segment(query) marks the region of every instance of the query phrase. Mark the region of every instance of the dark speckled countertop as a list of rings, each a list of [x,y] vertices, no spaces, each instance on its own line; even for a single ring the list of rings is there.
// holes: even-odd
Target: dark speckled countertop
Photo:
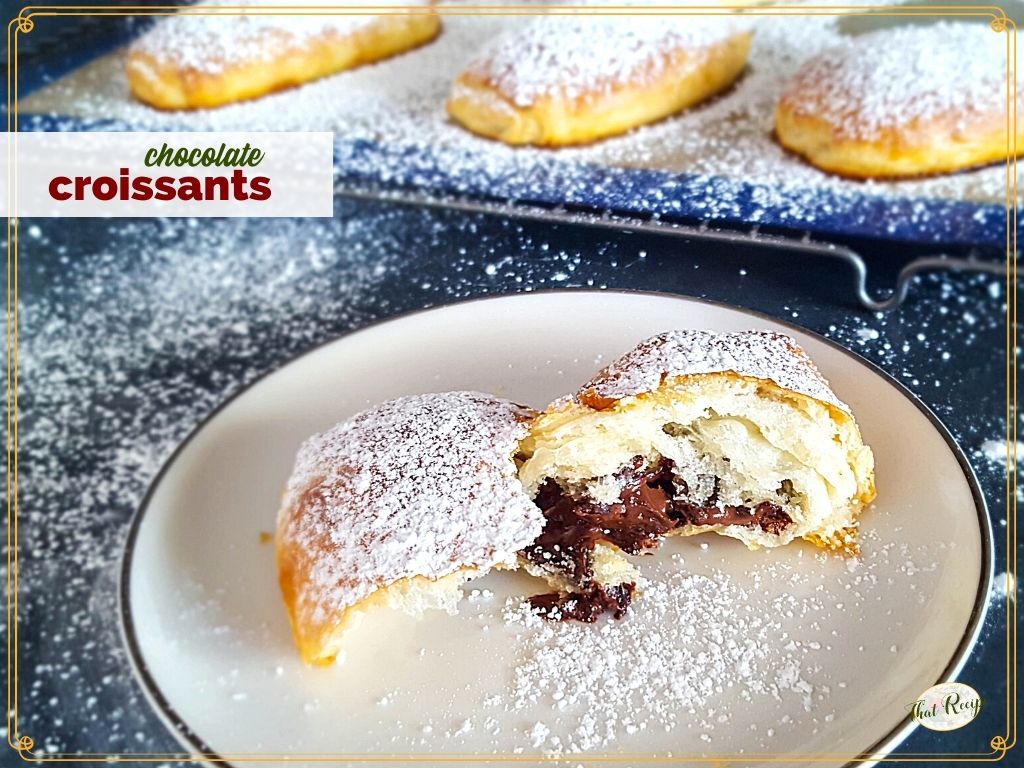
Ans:
[[[132,675],[119,633],[117,602],[118,564],[129,519],[164,459],[205,414],[248,381],[318,343],[395,313],[469,298],[558,287],[656,290],[702,297],[755,309],[823,334],[882,367],[920,397],[950,429],[974,465],[991,512],[995,536],[997,588],[1006,569],[1007,512],[1004,468],[991,454],[1006,432],[1006,285],[996,277],[973,274],[929,274],[916,279],[905,307],[883,316],[856,306],[839,266],[740,246],[689,244],[655,235],[622,233],[377,202],[339,202],[334,220],[42,220],[22,222],[20,258],[20,470],[19,729],[47,753],[177,752],[178,744],[151,711]],[[1006,604],[994,596],[982,634],[960,679],[978,689],[986,703],[975,723],[953,733],[915,732],[900,749],[913,752],[986,752],[991,738],[1006,731]],[[882,283],[908,254],[907,246],[857,243]],[[5,751],[0,764],[18,765],[16,754]]]

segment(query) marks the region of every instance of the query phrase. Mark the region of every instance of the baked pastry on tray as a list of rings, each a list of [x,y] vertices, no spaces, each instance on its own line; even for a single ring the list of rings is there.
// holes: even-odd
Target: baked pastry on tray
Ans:
[[[132,93],[140,100],[161,109],[188,109],[213,107],[252,98],[401,53],[432,40],[440,30],[440,18],[430,11],[430,0],[384,0],[398,6],[422,6],[424,11],[376,15],[330,15],[325,13],[300,15],[241,14],[237,11],[219,10],[217,6],[258,6],[272,4],[269,0],[209,0],[185,8],[197,8],[204,13],[184,12],[163,19],[130,47],[125,66]]]
[[[446,108],[453,119],[472,132],[510,144],[555,146],[587,143],[663,118],[700,102],[732,85],[745,66],[751,34],[745,21],[733,16],[620,16],[548,14],[492,39],[456,80]]]
[[[571,397],[558,401],[541,414],[494,396],[469,391],[409,396],[378,405],[307,441],[299,452],[278,518],[277,553],[280,584],[300,654],[309,663],[329,663],[340,653],[343,634],[364,610],[379,604],[417,613],[434,606],[454,612],[464,581],[494,568],[522,568],[545,579],[555,591],[530,598],[536,610],[550,618],[591,622],[605,612],[621,618],[644,583],[627,556],[656,548],[666,535],[714,532],[740,539],[752,548],[781,546],[799,537],[836,552],[856,553],[857,514],[874,497],[873,460],[849,411],[792,338],[770,332],[671,331],[649,339],[601,372]]]
[[[1005,37],[992,32],[987,23],[944,23],[889,28],[858,36],[809,59],[789,82],[776,109],[775,128],[779,143],[826,171],[852,178],[891,178],[950,172],[988,164],[1008,157],[1007,49]],[[1024,80],[1017,86],[1018,110],[1024,110]],[[1024,141],[1024,123],[1015,138],[1019,147]]]

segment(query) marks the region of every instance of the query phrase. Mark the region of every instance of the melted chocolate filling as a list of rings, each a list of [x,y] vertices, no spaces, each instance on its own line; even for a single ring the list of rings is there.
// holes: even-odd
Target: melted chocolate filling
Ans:
[[[565,493],[554,480],[548,480],[541,488],[534,502],[544,511],[546,519],[545,527],[535,542],[524,550],[525,557],[538,565],[556,568],[578,586],[586,586],[593,578],[592,550],[599,541],[606,541],[631,554],[656,546],[662,536],[678,524],[668,514],[671,502],[669,491],[654,482],[655,473],[642,473],[631,467],[625,471],[636,475],[624,476],[626,484],[621,493],[619,502],[610,504],[575,498]]]
[[[666,459],[646,470],[644,457],[638,456],[616,476],[624,485],[617,502],[601,503],[568,495],[554,480],[548,480],[539,490],[535,502],[544,512],[547,521],[541,535],[521,553],[533,563],[560,571],[581,591],[566,595],[553,593],[534,596],[530,601],[534,608],[547,618],[592,622],[606,610],[619,619],[625,612],[636,588],[632,583],[604,587],[593,580],[593,549],[599,541],[609,542],[631,555],[656,546],[669,530],[684,525],[756,525],[770,534],[779,535],[792,520],[778,505],[763,501],[754,507],[718,505],[718,481],[712,495],[701,504],[675,498],[689,493],[685,483],[674,479],[672,462]]]
[[[791,523],[791,518],[778,506],[769,502],[762,502],[751,508],[743,505],[735,506],[728,505],[721,507],[696,505],[685,502],[676,502],[673,506],[673,514],[681,523],[698,526],[717,525],[756,525],[766,532],[775,535],[780,534]]]
[[[546,618],[554,620],[574,620],[586,623],[592,623],[603,613],[608,611],[617,619],[624,615],[635,590],[635,584],[629,583],[604,587],[594,584],[581,592],[564,595],[556,592],[532,596],[529,602],[536,611]]]

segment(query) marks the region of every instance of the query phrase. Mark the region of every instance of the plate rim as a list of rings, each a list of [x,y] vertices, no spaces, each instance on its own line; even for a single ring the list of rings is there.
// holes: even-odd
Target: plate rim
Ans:
[[[130,664],[142,691],[155,713],[181,745],[195,752],[182,753],[190,756],[199,755],[229,768],[237,767],[210,747],[172,706],[151,674],[139,643],[130,609],[131,593],[131,572],[138,534],[153,497],[166,475],[179,457],[214,419],[237,399],[283,368],[336,342],[392,322],[406,320],[421,314],[467,305],[540,295],[617,295],[683,300],[736,311],[791,331],[807,335],[863,365],[891,385],[920,411],[942,438],[957,461],[970,489],[981,533],[980,578],[974,604],[962,637],[935,684],[955,680],[969,659],[987,615],[989,595],[994,574],[994,543],[989,509],[974,471],[964,451],[935,412],[902,382],[875,363],[831,339],[795,323],[733,303],[669,292],[632,289],[546,288],[477,297],[420,307],[379,318],[320,342],[274,365],[229,395],[199,420],[178,444],[154,476],[131,518],[122,551],[117,593],[120,633]],[[908,714],[868,748],[850,759],[843,767],[874,765],[893,752],[918,726]],[[576,756],[587,759],[615,758],[614,754],[590,753]],[[388,755],[397,762],[413,763],[413,758],[400,755]],[[480,758],[489,762],[502,762],[501,756],[480,754]],[[339,759],[360,763],[362,758],[346,756]],[[301,752],[293,757],[282,758],[282,762],[303,757]],[[440,752],[436,757],[442,761],[447,756]]]

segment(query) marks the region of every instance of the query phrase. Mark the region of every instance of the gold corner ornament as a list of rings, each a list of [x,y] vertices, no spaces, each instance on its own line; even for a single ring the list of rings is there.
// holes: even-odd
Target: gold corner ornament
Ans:
[[[1005,737],[998,735],[990,739],[990,746],[994,752],[998,752],[1005,753],[1008,749],[1008,745]]]
[[[30,758],[34,757],[33,755],[24,753],[31,753],[31,752],[35,745],[34,739],[26,735],[24,735],[17,738],[17,750],[22,758]]]
[[[27,34],[32,32],[35,26],[35,23],[31,16],[23,16],[19,14],[16,20],[17,24],[17,31],[20,33]]]

